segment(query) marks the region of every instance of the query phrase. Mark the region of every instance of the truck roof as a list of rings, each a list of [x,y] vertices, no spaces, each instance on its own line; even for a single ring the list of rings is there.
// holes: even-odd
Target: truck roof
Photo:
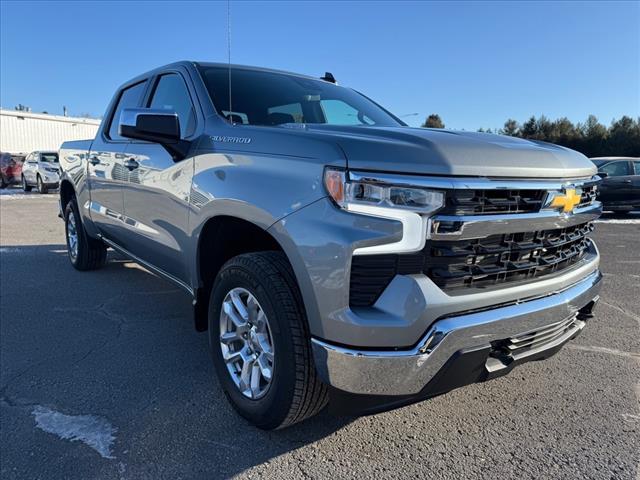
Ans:
[[[233,69],[249,70],[267,72],[301,77],[315,80],[319,80],[321,78],[282,70],[272,69],[254,66],[213,62],[204,62],[183,60],[158,67],[143,73],[127,81],[119,87],[121,88],[132,83],[137,83],[138,81],[148,77],[158,72],[172,67],[185,66],[229,68],[229,66]]]

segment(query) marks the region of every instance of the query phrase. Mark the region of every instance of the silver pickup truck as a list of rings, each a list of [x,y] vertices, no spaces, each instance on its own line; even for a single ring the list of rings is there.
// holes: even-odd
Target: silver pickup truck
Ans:
[[[601,280],[598,249],[588,236],[602,208],[596,197],[598,179],[594,165],[579,153],[555,145],[490,134],[412,128],[361,93],[338,85],[331,74],[318,78],[259,68],[181,61],[138,76],[118,88],[94,140],[63,143],[59,157],[62,168],[60,199],[70,261],[77,270],[92,270],[104,265],[109,246],[182,288],[193,300],[195,328],[208,331],[214,368],[233,407],[253,424],[265,429],[282,428],[316,414],[327,404],[336,412],[370,414],[436,396],[458,387],[503,375],[521,363],[549,357],[582,330],[597,303]]]

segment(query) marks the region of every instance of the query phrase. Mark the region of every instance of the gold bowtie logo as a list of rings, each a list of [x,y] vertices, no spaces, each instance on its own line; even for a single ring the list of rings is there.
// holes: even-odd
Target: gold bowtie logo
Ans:
[[[575,188],[566,188],[564,194],[556,194],[554,197],[550,206],[553,208],[561,208],[563,212],[567,213],[572,212],[575,207],[579,204],[581,199],[581,194],[577,193]]]

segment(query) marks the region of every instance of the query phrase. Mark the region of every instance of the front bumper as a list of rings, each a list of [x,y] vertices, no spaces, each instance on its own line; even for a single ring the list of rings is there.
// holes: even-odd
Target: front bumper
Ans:
[[[58,188],[60,181],[60,177],[58,173],[50,172],[47,171],[40,173],[43,183],[46,187],[51,188]]]
[[[484,380],[506,373],[518,364],[550,355],[580,332],[598,299],[602,275],[596,270],[569,287],[544,296],[525,299],[514,303],[443,318],[436,321],[413,348],[405,350],[371,350],[345,348],[317,339],[311,339],[316,367],[322,380],[340,393],[379,397],[382,403],[392,403],[397,400],[405,403],[437,395],[466,384]]]

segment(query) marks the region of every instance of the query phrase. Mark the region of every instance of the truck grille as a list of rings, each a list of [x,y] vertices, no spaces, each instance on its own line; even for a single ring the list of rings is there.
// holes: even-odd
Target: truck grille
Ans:
[[[587,234],[593,230],[593,224],[589,223],[572,227],[560,229],[510,234],[494,235],[481,239],[452,242],[432,242],[426,247],[429,251],[425,258],[429,260],[425,266],[425,272],[437,285],[446,290],[473,287],[485,287],[503,283],[540,277],[563,269],[579,260],[588,248]]]
[[[539,211],[546,197],[547,190],[462,190],[447,190],[445,208],[438,213],[446,215],[475,215],[525,213],[530,213]]]
[[[452,189],[445,192],[445,207],[437,213],[444,215],[484,215],[530,213],[538,212],[542,208],[547,196],[547,190],[539,189],[474,189],[469,190],[463,189]],[[581,200],[577,208],[589,206],[595,201],[597,189],[595,184],[581,186]]]
[[[528,281],[561,271],[573,265],[583,258],[589,246],[587,236],[593,229],[592,222],[576,226],[558,229],[495,235],[480,239],[453,241],[427,241],[424,249],[414,254],[365,255],[353,257],[351,266],[350,305],[355,307],[372,305],[396,275],[424,274],[445,291],[454,293],[473,288],[495,288],[514,282]]]
[[[595,202],[597,195],[597,185],[593,184],[587,186],[583,186],[582,190],[580,203],[578,204],[577,208],[582,208],[590,205]]]

